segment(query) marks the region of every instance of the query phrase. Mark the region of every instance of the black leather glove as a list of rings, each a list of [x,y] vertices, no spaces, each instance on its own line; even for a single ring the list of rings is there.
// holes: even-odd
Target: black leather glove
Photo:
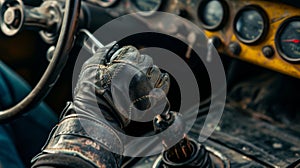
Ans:
[[[90,59],[84,63],[74,95],[74,105],[79,108],[78,111],[82,110],[89,113],[100,114],[95,111],[104,110],[102,107],[110,107],[110,113],[103,115],[113,122],[117,121],[120,128],[124,128],[129,124],[131,120],[143,121],[155,116],[157,112],[161,113],[164,107],[168,108],[168,103],[165,96],[169,88],[169,76],[165,73],[161,73],[158,67],[154,65],[152,58],[146,55],[141,55],[135,47],[131,46],[126,46],[114,52],[115,51],[110,51],[108,55],[106,50],[112,47],[107,47],[106,49],[102,49]]]
[[[169,87],[169,76],[161,71],[153,63],[152,58],[146,55],[141,55],[135,47],[131,46],[126,46],[120,49],[116,50],[113,44],[102,48],[92,57],[83,64],[75,90],[73,103],[69,103],[67,107],[62,114],[59,124],[53,129],[48,141],[40,154],[33,159],[34,167],[45,165],[56,167],[55,165],[64,166],[73,164],[76,159],[70,160],[69,156],[78,158],[96,167],[119,167],[121,156],[123,149],[124,143],[118,132],[122,132],[132,120],[139,121],[148,121],[154,118],[156,114],[169,110],[169,106],[168,101],[165,95],[168,91]],[[53,161],[54,156],[61,158],[65,157],[66,159],[57,160],[58,164]]]

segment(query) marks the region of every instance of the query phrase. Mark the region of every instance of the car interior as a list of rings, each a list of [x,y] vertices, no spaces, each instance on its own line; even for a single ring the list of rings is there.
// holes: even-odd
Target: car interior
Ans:
[[[213,92],[209,73],[201,59],[185,44],[179,41],[163,35],[154,33],[138,34],[124,38],[117,43],[121,46],[132,45],[140,49],[151,47],[160,47],[170,50],[178,55],[190,68],[197,82],[201,96],[197,106],[197,113],[195,121],[188,132],[188,136],[193,143],[198,140],[200,132],[203,127],[213,127],[214,131],[204,142],[196,142],[197,157],[190,159],[205,167],[218,167],[222,168],[237,167],[300,167],[300,105],[300,48],[300,2],[293,0],[43,0],[0,0],[0,25],[1,29],[0,38],[0,59],[27,81],[34,90],[18,104],[11,108],[0,112],[0,122],[10,122],[16,118],[21,116],[41,101],[45,101],[59,116],[68,101],[72,100],[72,84],[73,72],[78,55],[83,45],[82,38],[77,38],[81,29],[88,30],[92,35],[100,27],[117,18],[137,12],[159,23],[161,17],[155,17],[155,12],[163,12],[176,15],[200,28],[206,39],[214,48],[218,58],[210,59],[221,59],[226,79],[226,85],[220,82],[217,93]],[[186,167],[187,162],[177,158],[174,165],[167,163],[166,158],[172,156],[160,154],[143,157],[124,157],[122,168],[132,167],[143,168]],[[172,112],[180,109],[182,91],[174,76],[171,76],[171,86],[168,95]],[[217,125],[206,120],[207,116],[216,112],[221,103],[222,109],[222,115]],[[136,123],[132,125],[138,132],[143,132],[145,128],[149,126],[149,132],[153,131],[152,122],[146,123]],[[154,146],[150,143],[142,149],[136,150],[137,156],[139,152],[150,150]],[[225,102],[213,101],[224,94],[226,94]],[[172,23],[162,22],[167,25]],[[204,146],[206,150],[198,146]]]

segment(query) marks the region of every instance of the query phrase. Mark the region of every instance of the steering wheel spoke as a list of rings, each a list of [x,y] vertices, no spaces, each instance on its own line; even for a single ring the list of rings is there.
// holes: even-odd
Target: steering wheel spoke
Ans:
[[[74,37],[78,23],[80,11],[81,0],[66,0],[65,5],[64,14],[60,31],[59,35],[54,52],[53,51],[53,56],[46,70],[38,83],[30,93],[21,101],[12,107],[8,109],[0,111],[0,123],[4,123],[13,119],[25,113],[35,106],[44,98],[54,85],[67,61],[69,53],[72,47],[74,41]],[[8,18],[6,23],[2,21],[6,10],[10,8],[11,6],[16,7],[24,13],[23,8],[18,8],[23,5],[21,0],[0,0],[1,9],[6,9],[1,11],[1,29],[10,27],[4,24],[13,23],[12,18]],[[7,35],[13,35],[17,33],[21,28],[24,22],[24,18],[20,21],[20,25],[15,28],[14,32]],[[9,12],[12,14],[5,14],[8,15],[14,15],[14,12]]]

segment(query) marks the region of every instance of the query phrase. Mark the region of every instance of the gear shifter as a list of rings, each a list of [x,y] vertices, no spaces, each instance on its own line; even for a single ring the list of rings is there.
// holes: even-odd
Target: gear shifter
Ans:
[[[161,135],[162,142],[164,146],[167,150],[163,152],[154,164],[153,168],[158,168],[179,167],[191,167],[189,168],[197,167],[210,168],[214,167],[214,166],[210,158],[209,153],[205,148],[205,147],[196,141],[190,138],[185,134],[183,132],[185,125],[182,120],[180,114],[175,112],[167,112],[167,113],[156,116],[154,120],[154,125],[156,133],[162,132],[168,128],[173,130],[170,131],[172,135],[165,134]],[[170,146],[171,139],[175,136],[181,136],[182,138],[178,143],[171,147]]]

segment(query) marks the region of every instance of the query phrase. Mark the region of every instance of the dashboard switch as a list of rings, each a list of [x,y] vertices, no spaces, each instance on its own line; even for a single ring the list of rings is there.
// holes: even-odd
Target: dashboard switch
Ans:
[[[221,39],[219,37],[215,36],[213,38],[212,36],[209,40],[209,43],[213,44],[216,49],[219,49],[217,48],[221,47],[222,43]]]
[[[265,57],[270,58],[275,54],[274,49],[270,46],[266,46],[262,48],[262,51]]]
[[[229,45],[229,48],[228,48],[231,53],[237,56],[241,53],[241,47],[239,43],[235,42],[231,42]]]

